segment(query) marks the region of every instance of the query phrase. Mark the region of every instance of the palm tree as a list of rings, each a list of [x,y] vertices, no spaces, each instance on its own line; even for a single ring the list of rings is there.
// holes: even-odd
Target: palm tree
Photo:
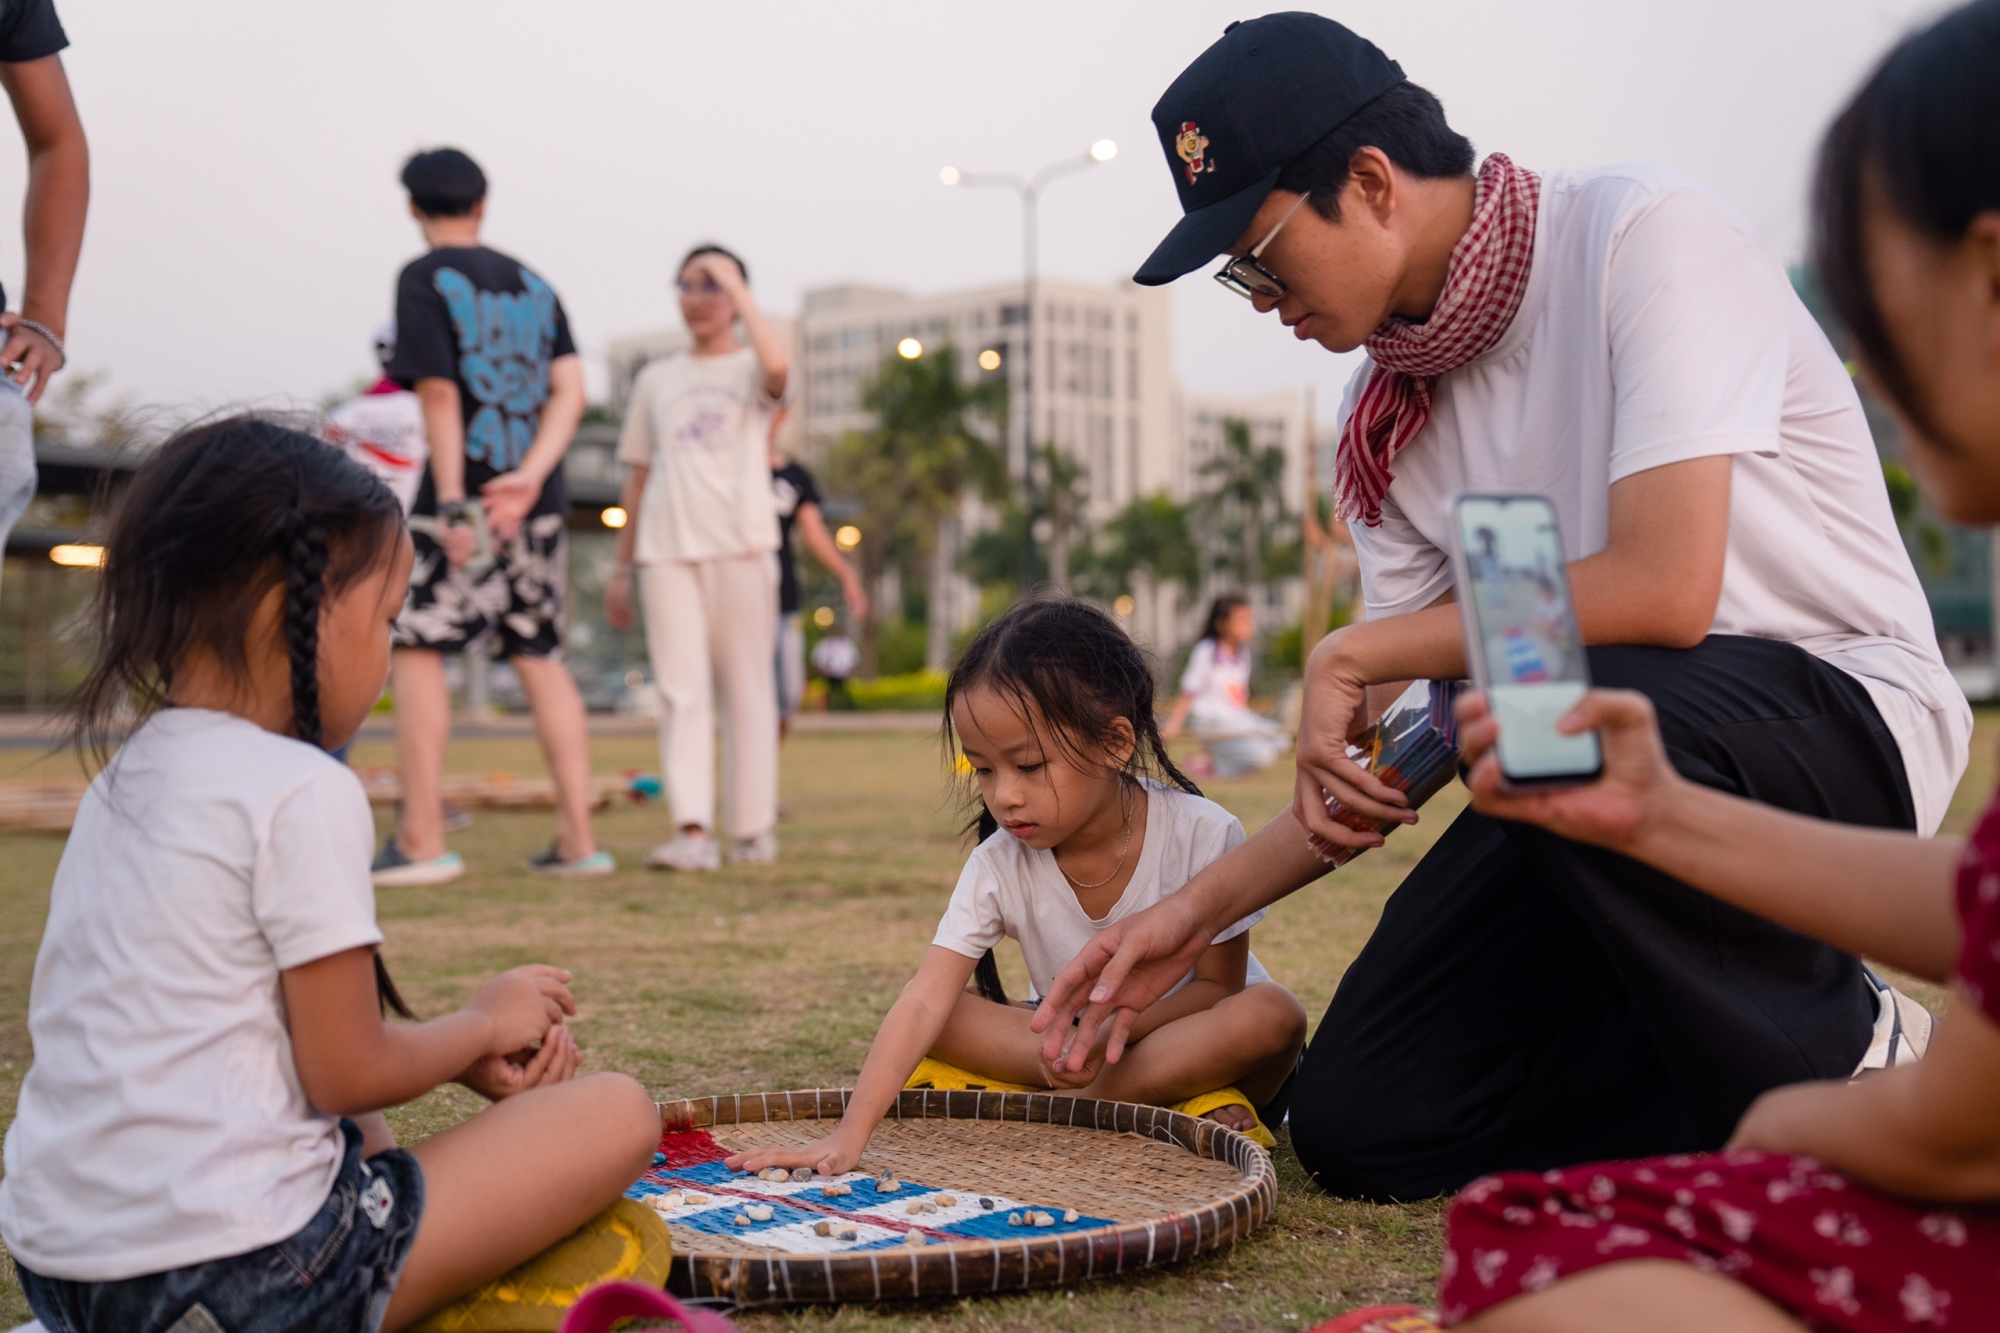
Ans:
[[[1001,379],[968,384],[959,376],[957,354],[949,344],[912,360],[890,355],[862,396],[863,406],[876,416],[874,429],[848,433],[833,444],[827,457],[828,472],[838,489],[860,501],[863,539],[859,552],[864,580],[874,590],[893,560],[911,577],[928,564],[934,612],[929,618],[927,660],[942,665],[950,629],[937,609],[944,580],[951,575],[951,552],[940,531],[971,490],[997,500],[1007,490],[1005,457],[973,429],[981,419],[1004,429],[1007,385]],[[862,631],[862,674],[871,676],[876,668],[880,611],[873,605]]]
[[[1288,465],[1282,449],[1272,446],[1259,449],[1253,444],[1248,423],[1238,420],[1225,420],[1221,451],[1202,465],[1199,472],[1211,485],[1195,504],[1195,519],[1210,553],[1213,570],[1226,574],[1237,586],[1246,588],[1268,577],[1275,535],[1284,531],[1290,519],[1284,502],[1283,481]]]
[[[1037,489],[1039,515],[1048,519],[1049,582],[1052,587],[1065,591],[1069,590],[1071,554],[1075,545],[1088,541],[1089,533],[1086,521],[1089,473],[1081,463],[1051,442],[1038,450],[1042,471],[1041,484]]]
[[[1170,642],[1171,611],[1163,608],[1160,600],[1171,588],[1190,593],[1200,582],[1201,568],[1191,524],[1191,506],[1176,503],[1165,492],[1136,497],[1108,521],[1103,530],[1105,549],[1098,563],[1108,595],[1127,594],[1146,601],[1155,631]]]

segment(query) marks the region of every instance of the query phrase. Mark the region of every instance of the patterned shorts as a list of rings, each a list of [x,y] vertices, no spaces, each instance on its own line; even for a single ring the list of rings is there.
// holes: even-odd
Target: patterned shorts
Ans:
[[[563,514],[529,516],[513,540],[495,547],[493,564],[485,569],[451,567],[440,545],[427,533],[413,532],[415,558],[407,600],[394,628],[393,645],[449,653],[494,654],[506,657],[559,658],[567,575],[567,542]]]

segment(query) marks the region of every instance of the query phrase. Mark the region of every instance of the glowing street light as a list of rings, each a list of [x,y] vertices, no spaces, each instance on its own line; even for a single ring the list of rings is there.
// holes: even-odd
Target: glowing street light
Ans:
[[[49,554],[52,561],[60,566],[76,568],[97,568],[103,566],[105,555],[102,545],[88,544],[60,544],[51,548]]]
[[[1043,190],[1059,177],[1112,161],[1118,152],[1116,143],[1109,138],[1096,140],[1085,152],[1050,163],[1028,179],[1011,173],[967,173],[954,166],[944,166],[938,176],[945,186],[975,188],[995,187],[1013,190],[1022,202],[1024,314],[1020,344],[1029,354],[1022,364],[1021,399],[1023,507],[1031,513],[1035,507],[1036,374],[1034,370],[1038,199]],[[1037,566],[1034,535],[1030,531],[1022,543],[1022,588],[1035,585]],[[978,358],[982,370],[997,370],[1001,360],[998,351],[987,351]],[[987,356],[993,356],[993,365],[987,365]]]
[[[859,545],[862,539],[862,532],[856,525],[848,524],[840,527],[835,534],[836,544],[843,549],[851,550]]]
[[[915,360],[922,356],[924,349],[922,343],[914,337],[905,337],[898,342],[896,349],[899,356],[906,360]]]
[[[1133,598],[1129,595],[1120,595],[1115,600],[1113,605],[1114,613],[1121,618],[1129,618],[1134,612],[1136,604]]]
[[[813,616],[814,625],[822,629],[830,628],[835,622],[836,614],[831,606],[821,606],[814,611]]]
[[[628,514],[624,508],[617,506],[611,506],[604,509],[600,516],[603,526],[609,529],[622,529],[628,523]]]
[[[981,370],[989,372],[998,370],[1002,363],[1002,356],[998,350],[989,348],[981,352],[977,359],[977,363]]]

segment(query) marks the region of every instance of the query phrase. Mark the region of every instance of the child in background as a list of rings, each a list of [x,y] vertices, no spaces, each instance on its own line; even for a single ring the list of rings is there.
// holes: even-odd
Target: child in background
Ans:
[[[1154,723],[1152,673],[1143,655],[1107,613],[1081,600],[1055,599],[1019,603],[975,636],[947,684],[945,729],[972,767],[981,800],[981,841],[963,871],[927,957],[878,1030],[841,1126],[819,1143],[798,1149],[764,1149],[726,1159],[730,1168],[807,1167],[832,1176],[855,1168],[874,1129],[924,1056],[1011,1083],[1129,1102],[1169,1104],[1233,1084],[1245,1098],[1213,1113],[1232,1128],[1249,1129],[1282,1089],[1303,1047],[1306,1016],[1291,993],[1271,980],[1249,950],[1248,932],[1263,913],[1234,924],[1201,953],[1181,985],[1138,1017],[1124,1061],[1106,1066],[1101,1048],[1075,1073],[1056,1071],[1028,1026],[1033,1009],[1006,1003],[990,953],[1003,937],[1017,940],[1038,993],[1095,933],[1164,898],[1245,836],[1236,818],[1203,797],[1169,760]]]
[[[35,1053],[6,1142],[0,1226],[31,1308],[52,1329],[97,1333],[168,1329],[399,1329],[553,1244],[610,1203],[645,1168],[658,1135],[657,1110],[640,1086],[617,1074],[577,1079],[568,973],[542,965],[515,968],[488,983],[460,1010],[427,1023],[386,1024],[383,1005],[409,1016],[381,964],[369,863],[375,825],[359,780],[324,751],[350,738],[380,693],[414,555],[398,501],[375,477],[319,439],[245,416],[194,427],[168,443],[134,476],[114,513],[94,610],[97,657],[76,701],[76,737],[101,758],[136,704],[143,720],[89,787],[56,875],[29,1003]],[[380,1111],[457,1080],[499,1104],[407,1151],[396,1148]]]
[[[419,396],[387,376],[387,368],[395,356],[396,326],[392,319],[376,329],[373,349],[384,374],[361,394],[340,403],[328,412],[320,430],[324,438],[381,478],[397,498],[406,516],[412,509],[430,457]]]
[[[1287,745],[1283,729],[1249,708],[1250,646],[1256,631],[1255,611],[1242,594],[1224,593],[1212,601],[1201,638],[1192,649],[1180,683],[1180,693],[1161,735],[1170,742],[1178,738],[1191,718],[1195,737],[1203,742],[1205,753],[1199,760],[1216,777],[1231,778],[1261,771],[1275,761]]]
[[[1857,1078],[1803,1083],[1766,1092],[1745,1111],[1724,1151],[1485,1178],[1466,1187],[1451,1213],[1440,1292],[1444,1324],[1485,1333],[1639,1330],[1763,1333],[2000,1328],[2000,799],[1991,802],[1968,842],[1829,823],[1752,803],[1677,775],[1653,709],[1643,695],[1596,690],[1559,725],[1571,733],[1597,729],[1605,752],[1602,780],[1562,791],[1509,791],[1491,754],[1499,728],[1481,699],[1462,703],[1460,732],[1476,809],[1613,850],[1782,925],[1952,987],[1953,998],[1921,1060]],[[1903,42],[1834,124],[1822,154],[1817,192],[1817,269],[1836,319],[1855,334],[1869,379],[1896,405],[1907,456],[1928,498],[1957,524],[2000,522],[2000,136],[2000,0],[1979,0]]]

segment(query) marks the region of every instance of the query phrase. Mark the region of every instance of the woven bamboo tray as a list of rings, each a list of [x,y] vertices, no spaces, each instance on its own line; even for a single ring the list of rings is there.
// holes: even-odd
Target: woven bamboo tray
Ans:
[[[1051,1094],[907,1090],[872,1138],[860,1170],[912,1182],[911,1189],[1008,1198],[1057,1212],[1074,1207],[1086,1220],[1082,1229],[1002,1228],[997,1214],[966,1224],[985,1226],[990,1236],[932,1232],[932,1244],[828,1253],[777,1247],[752,1233],[723,1234],[667,1223],[676,1247],[667,1288],[678,1295],[751,1305],[951,1297],[1066,1284],[1178,1261],[1244,1239],[1271,1215],[1277,1196],[1276,1172],[1263,1148],[1214,1122],[1161,1108]],[[661,1104],[663,1133],[705,1135],[727,1151],[805,1144],[825,1135],[843,1112],[850,1089],[826,1089],[704,1098]],[[812,1210],[824,1209],[816,1183],[790,1195],[790,1203]],[[924,1219],[877,1218],[886,1225],[930,1230]],[[762,1188],[748,1177],[737,1177],[736,1187]]]

